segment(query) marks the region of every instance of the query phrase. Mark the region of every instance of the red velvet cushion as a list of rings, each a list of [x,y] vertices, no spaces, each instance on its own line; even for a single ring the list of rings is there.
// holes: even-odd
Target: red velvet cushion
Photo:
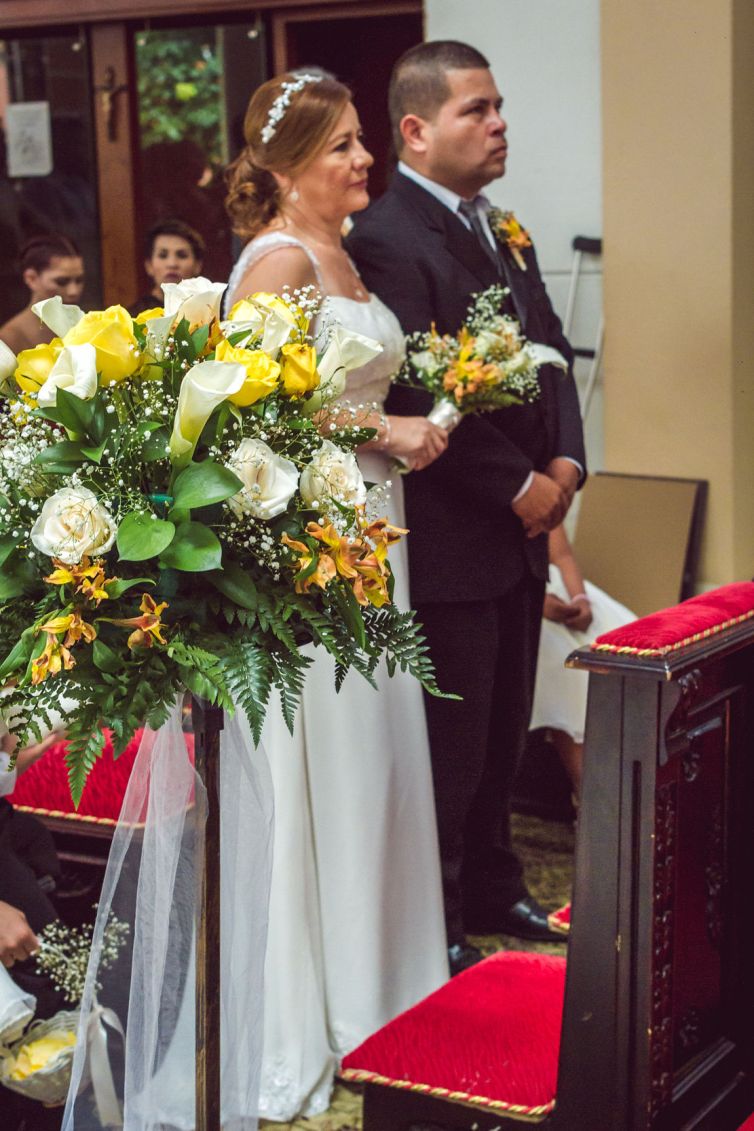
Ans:
[[[739,1131],[754,1131],[754,1112],[744,1123],[739,1129]]]
[[[673,607],[654,613],[597,637],[591,647],[597,650],[640,655],[662,655],[693,643],[754,617],[754,582],[736,582],[702,594]]]
[[[67,770],[64,759],[66,743],[61,742],[53,746],[18,779],[14,792],[8,798],[16,807],[34,811],[47,816],[63,817],[105,824],[116,824],[125,792],[141,738],[140,730],[118,759],[114,760],[110,732],[106,730],[103,734],[104,743],[102,756],[96,761],[87,781],[78,810],[74,807],[68,783]],[[193,755],[193,735],[185,736],[189,752]]]
[[[540,1117],[552,1110],[555,1099],[565,976],[565,959],[533,953],[500,952],[469,969],[379,1030],[344,1059],[340,1075],[350,1081],[379,1083],[529,1117]]]

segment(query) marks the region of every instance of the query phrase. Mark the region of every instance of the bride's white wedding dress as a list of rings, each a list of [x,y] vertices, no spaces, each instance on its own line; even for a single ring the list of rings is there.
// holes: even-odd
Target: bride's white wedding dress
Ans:
[[[274,783],[275,823],[269,934],[265,971],[264,1042],[260,1115],[277,1120],[319,1113],[328,1107],[335,1067],[340,1057],[389,1020],[439,986],[448,976],[440,875],[428,744],[420,684],[399,672],[391,679],[382,665],[377,672],[378,693],[358,673],[350,672],[339,694],[335,693],[332,657],[315,648],[293,737],[287,732],[280,712],[271,707],[263,734]],[[343,401],[382,405],[404,352],[404,338],[397,319],[375,295],[365,303],[334,295],[326,299],[324,315],[384,345],[382,354],[348,375]],[[402,483],[383,454],[371,451],[358,455],[366,482],[390,486],[386,509],[391,522],[404,526]],[[277,247],[299,245],[310,256],[323,291],[318,262],[308,249],[290,236],[274,233],[259,237],[246,246],[228,284],[229,298],[251,265]],[[409,608],[406,548],[404,541],[390,549],[397,605]]]

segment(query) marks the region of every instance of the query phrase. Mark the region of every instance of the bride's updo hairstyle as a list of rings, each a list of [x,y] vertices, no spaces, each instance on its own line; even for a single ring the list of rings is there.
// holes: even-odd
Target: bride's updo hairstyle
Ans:
[[[346,86],[327,74],[312,76],[286,72],[265,82],[252,95],[244,120],[245,148],[227,170],[228,193],[226,205],[235,233],[245,241],[250,240],[279,214],[282,203],[282,194],[273,173],[285,174],[293,178],[319,155],[345,107],[352,99]]]

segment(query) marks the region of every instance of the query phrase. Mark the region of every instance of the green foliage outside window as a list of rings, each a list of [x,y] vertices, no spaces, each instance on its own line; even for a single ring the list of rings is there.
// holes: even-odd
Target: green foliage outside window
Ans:
[[[139,33],[136,38],[136,47],[141,145],[143,149],[161,142],[174,142],[188,137],[202,148],[209,163],[216,167],[223,163],[222,62],[213,28],[194,29]]]

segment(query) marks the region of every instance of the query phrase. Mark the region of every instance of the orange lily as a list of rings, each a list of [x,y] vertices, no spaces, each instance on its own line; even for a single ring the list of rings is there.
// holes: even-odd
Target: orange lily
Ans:
[[[96,605],[110,597],[105,588],[106,580],[103,566],[104,562],[100,559],[91,564],[88,558],[84,557],[78,565],[69,566],[58,559],[53,559],[53,565],[56,567],[51,574],[44,579],[47,583],[61,586],[69,584],[74,585],[75,592],[79,592]],[[112,578],[106,581],[116,580]]]
[[[57,636],[53,633],[48,632],[44,651],[32,661],[31,672],[31,685],[36,685],[44,681],[47,676],[58,674],[63,667],[69,671],[75,664],[75,660],[66,646],[60,642]]]

